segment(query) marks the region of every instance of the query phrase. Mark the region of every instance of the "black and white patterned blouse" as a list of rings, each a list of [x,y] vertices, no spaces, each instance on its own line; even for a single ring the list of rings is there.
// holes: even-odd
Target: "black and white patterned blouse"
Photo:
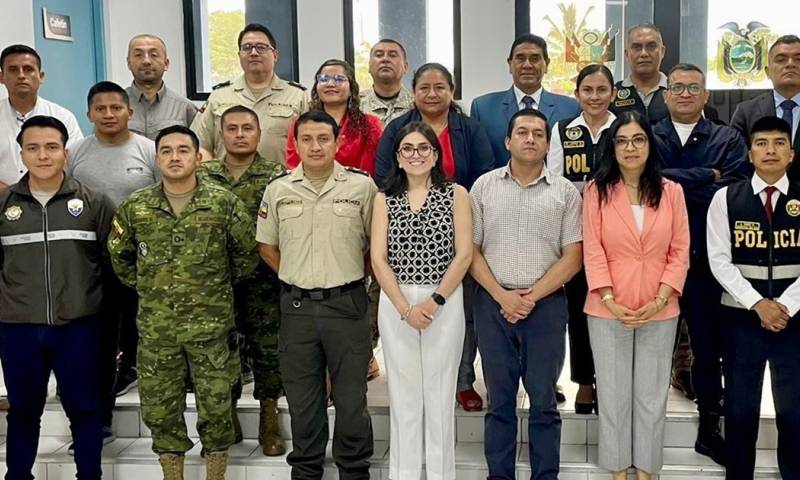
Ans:
[[[387,197],[388,220],[388,261],[400,285],[438,285],[455,255],[453,218],[454,198],[454,187],[451,182],[439,187],[431,187],[421,208],[417,213],[411,210],[406,192],[398,195]]]

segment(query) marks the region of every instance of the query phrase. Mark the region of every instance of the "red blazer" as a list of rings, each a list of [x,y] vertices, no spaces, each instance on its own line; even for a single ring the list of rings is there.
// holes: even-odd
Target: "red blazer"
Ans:
[[[344,117],[340,126],[339,138],[339,144],[336,155],[336,160],[344,166],[355,167],[363,170],[373,176],[375,169],[375,156],[377,148],[383,129],[380,119],[376,116],[365,113],[369,131],[369,135],[366,139],[356,131],[349,133],[349,115]],[[286,152],[286,163],[288,168],[293,169],[301,162],[297,153],[294,135],[295,118],[290,125],[287,139]]]
[[[585,190],[583,204],[583,246],[585,269],[589,290],[583,311],[589,315],[604,318],[614,318],[600,301],[599,288],[612,287],[616,303],[635,310],[654,299],[661,283],[671,286],[676,292],[666,306],[652,317],[653,321],[678,317],[679,311],[677,297],[681,294],[688,270],[690,241],[688,219],[683,191],[679,184],[665,179],[659,209],[645,207],[642,235],[638,232],[629,199],[622,182],[615,184],[610,191],[610,197],[602,205],[598,204],[599,195],[595,183],[590,181]]]

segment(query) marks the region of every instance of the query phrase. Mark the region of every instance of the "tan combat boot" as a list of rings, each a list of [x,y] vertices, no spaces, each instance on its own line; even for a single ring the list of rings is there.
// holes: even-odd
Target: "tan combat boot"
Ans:
[[[169,453],[159,455],[159,462],[162,468],[163,476],[164,480],[184,480],[184,457],[185,456]]]
[[[228,455],[227,452],[212,452],[206,454],[206,480],[224,480],[227,466]]]
[[[278,420],[278,408],[276,399],[267,399],[260,402],[259,441],[262,447],[263,454],[267,456],[280,456],[286,453],[286,449],[281,436]]]

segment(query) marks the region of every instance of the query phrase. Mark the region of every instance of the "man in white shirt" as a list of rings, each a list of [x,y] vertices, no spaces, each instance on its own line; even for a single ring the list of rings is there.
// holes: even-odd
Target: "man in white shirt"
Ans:
[[[778,465],[783,478],[800,478],[800,412],[800,326],[797,313],[800,307],[800,185],[789,181],[786,171],[794,155],[789,124],[776,116],[766,116],[755,122],[750,132],[749,157],[756,171],[752,178],[720,189],[714,196],[708,213],[707,230],[707,248],[711,271],[725,290],[721,296],[724,324],[722,331],[723,366],[725,379],[725,431],[727,450],[727,480],[753,479],[764,368],[769,361],[778,433]]]
[[[15,44],[5,48],[0,55],[0,81],[8,91],[8,99],[0,101],[0,190],[18,181],[28,171],[22,161],[19,147],[16,142],[16,138],[24,121],[36,115],[52,116],[60,120],[67,128],[69,136],[68,149],[75,142],[83,137],[75,116],[71,112],[56,104],[38,96],[38,90],[44,79],[44,72],[41,68],[41,58],[33,48],[25,45]]]

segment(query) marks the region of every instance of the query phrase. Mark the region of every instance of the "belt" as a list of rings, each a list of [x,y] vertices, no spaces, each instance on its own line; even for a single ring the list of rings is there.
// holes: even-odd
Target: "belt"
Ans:
[[[294,298],[306,298],[317,301],[338,297],[357,288],[364,286],[364,280],[362,279],[335,287],[330,288],[310,289],[305,289],[292,285],[281,282],[282,290],[287,293],[291,293]]]

